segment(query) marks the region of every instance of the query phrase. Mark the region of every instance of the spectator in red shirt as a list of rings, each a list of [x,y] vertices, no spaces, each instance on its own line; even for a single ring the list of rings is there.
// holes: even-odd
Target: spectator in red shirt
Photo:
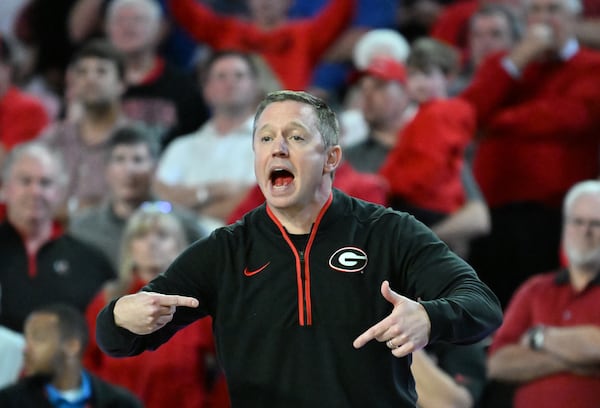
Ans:
[[[313,18],[291,21],[287,19],[288,8],[292,5],[290,0],[247,0],[251,20],[245,21],[239,18],[217,14],[208,7],[194,0],[170,0],[170,9],[176,20],[198,41],[206,44],[215,50],[231,49],[258,54],[263,57],[286,89],[304,90],[309,84],[313,70],[329,47],[343,32],[351,22],[354,14],[354,0],[332,0]]]
[[[600,378],[599,374],[600,358],[600,275],[600,181],[591,180],[578,183],[570,189],[564,201],[564,222],[562,235],[568,262],[567,267],[552,273],[540,274],[530,278],[518,289],[509,304],[503,324],[496,334],[491,345],[488,366],[490,377],[497,380],[514,383],[517,387],[513,402],[515,408],[534,407],[557,408],[561,407],[583,408],[600,406]]]

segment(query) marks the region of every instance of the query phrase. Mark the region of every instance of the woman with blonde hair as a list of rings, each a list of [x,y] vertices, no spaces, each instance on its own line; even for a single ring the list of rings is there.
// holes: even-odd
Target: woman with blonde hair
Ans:
[[[181,331],[168,343],[150,354],[146,353],[130,358],[113,358],[102,353],[95,342],[95,322],[98,312],[115,297],[136,292],[165,269],[187,245],[184,231],[180,221],[160,202],[143,204],[130,218],[123,233],[119,274],[117,280],[106,285],[90,304],[86,314],[90,331],[90,342],[84,361],[86,368],[109,382],[126,387],[137,395],[147,408],[171,406],[184,407],[214,407],[227,405],[226,392],[222,386],[214,387],[215,383],[224,385],[216,363],[210,318],[200,320]]]

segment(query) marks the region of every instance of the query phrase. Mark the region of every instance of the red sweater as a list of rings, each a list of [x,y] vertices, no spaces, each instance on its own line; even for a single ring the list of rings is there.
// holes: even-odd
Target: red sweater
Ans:
[[[41,102],[35,98],[21,91],[15,87],[10,87],[8,91],[0,99],[0,146],[8,151],[17,144],[28,141],[35,138],[49,122],[48,115]]]
[[[132,357],[124,358],[116,358],[110,357],[101,351],[95,341],[95,326],[96,316],[107,303],[105,291],[101,291],[91,302],[86,311],[86,317],[90,333],[90,341],[84,357],[84,364],[87,369],[105,380],[128,389],[138,396],[147,408],[177,407],[182,408],[224,408],[229,405],[223,378],[217,380],[217,389],[220,394],[210,393],[206,386],[207,378],[206,358],[215,354],[210,317],[202,319],[180,331],[169,341],[156,350]],[[129,293],[136,293],[144,284],[139,281],[133,284]]]
[[[354,14],[354,0],[331,0],[318,15],[312,18],[288,22],[273,30],[264,31],[251,22],[234,17],[218,15],[208,7],[194,0],[169,0],[171,11],[175,18],[197,41],[205,43],[216,50],[233,49],[261,55],[277,76],[284,88],[294,90],[304,90],[309,83],[314,68],[323,54],[351,22]]]
[[[464,163],[465,149],[472,139],[475,129],[475,117],[473,108],[466,101],[459,99],[434,100],[421,105],[416,115],[400,133],[398,142],[389,154],[379,171],[389,183],[392,195],[398,196],[413,206],[426,210],[449,214],[459,209],[465,203],[465,194],[461,178],[461,170]]]
[[[599,177],[598,158],[600,115],[600,53],[583,48],[567,61],[532,63],[524,71],[520,80],[514,80],[500,64],[501,55],[491,56],[479,69],[472,83],[462,95],[476,107],[478,123],[482,136],[474,163],[475,176],[491,208],[514,202],[535,202],[551,206],[560,206],[564,194],[574,183],[586,179]]]

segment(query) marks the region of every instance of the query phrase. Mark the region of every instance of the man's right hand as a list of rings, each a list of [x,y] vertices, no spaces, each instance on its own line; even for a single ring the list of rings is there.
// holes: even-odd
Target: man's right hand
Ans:
[[[197,308],[200,302],[195,298],[176,295],[167,295],[150,292],[140,292],[135,294],[121,297],[116,303],[114,309],[114,320],[116,325],[139,335],[143,335],[153,333],[164,326],[171,321],[178,306]]]

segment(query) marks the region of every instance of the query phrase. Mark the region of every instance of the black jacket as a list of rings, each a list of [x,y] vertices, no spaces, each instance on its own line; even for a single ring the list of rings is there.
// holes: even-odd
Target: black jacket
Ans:
[[[336,190],[314,224],[306,246],[297,251],[292,238],[265,205],[249,213],[238,223],[215,231],[186,250],[165,273],[149,284],[144,290],[191,296],[200,300],[198,309],[179,308],[172,322],[152,335],[138,336],[114,325],[112,302],[101,312],[97,322],[98,344],[112,355],[134,355],[165,342],[179,328],[207,314],[213,316],[218,352],[226,374],[233,407],[412,407],[416,399],[409,357],[396,359],[385,344],[373,341],[356,351],[351,344],[357,336],[391,312],[392,306],[380,293],[381,282],[387,279],[395,291],[413,299],[420,299],[431,320],[430,340],[457,343],[474,342],[492,333],[501,323],[501,309],[495,296],[478,278],[470,266],[453,253],[427,228],[409,215],[355,199]]]
[[[0,407],[5,408],[53,408],[46,395],[44,382],[37,377],[25,377],[15,384],[0,390]],[[143,408],[142,403],[132,394],[123,388],[108,383],[89,373],[88,374],[91,380],[92,396],[89,407],[94,408]]]

